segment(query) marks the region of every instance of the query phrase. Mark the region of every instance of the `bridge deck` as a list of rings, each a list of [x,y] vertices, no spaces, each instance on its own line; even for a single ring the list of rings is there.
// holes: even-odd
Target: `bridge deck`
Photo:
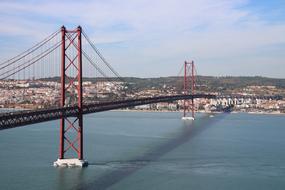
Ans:
[[[77,106],[73,107],[55,108],[48,109],[44,109],[27,111],[19,111],[15,112],[7,113],[0,115],[0,130],[23,126],[25,125],[38,123],[48,121],[59,119],[62,117],[70,117],[77,116],[79,110]],[[215,95],[205,94],[197,94],[193,95],[185,95],[163,96],[146,98],[142,98],[127,100],[123,100],[110,102],[106,102],[83,105],[82,114],[86,114],[105,111],[136,106],[140,105],[156,103],[161,102],[170,102],[178,100],[188,99],[205,98],[215,98]]]

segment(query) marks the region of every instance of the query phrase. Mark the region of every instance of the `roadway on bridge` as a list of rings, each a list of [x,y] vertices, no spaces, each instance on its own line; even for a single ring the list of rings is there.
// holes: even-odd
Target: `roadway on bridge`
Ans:
[[[59,119],[63,117],[76,117],[79,113],[86,114],[99,112],[125,108],[140,105],[156,103],[161,102],[169,102],[186,99],[207,98],[209,99],[217,97],[215,95],[207,94],[197,94],[193,95],[181,95],[165,96],[161,96],[146,98],[141,98],[117,101],[96,103],[92,104],[84,105],[81,111],[77,106],[71,107],[58,108],[46,109],[27,111],[21,111],[13,113],[8,113],[0,115],[0,130],[18,127],[31,124],[49,121]]]

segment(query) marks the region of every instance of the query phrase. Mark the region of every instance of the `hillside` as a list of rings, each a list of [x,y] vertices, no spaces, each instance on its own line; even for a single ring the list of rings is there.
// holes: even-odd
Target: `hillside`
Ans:
[[[244,88],[248,86],[275,86],[279,89],[285,89],[285,79],[279,79],[263,77],[256,76],[254,77],[233,77],[229,76],[225,77],[201,76],[197,76],[197,85],[202,89],[208,91],[215,91],[219,88],[219,91],[224,91]],[[160,89],[165,87],[169,87],[178,89],[182,89],[183,85],[183,77],[170,77],[148,78],[124,77],[123,80],[130,84],[133,90],[134,89],[140,90],[153,88]],[[59,77],[40,79],[43,80],[56,81],[60,81]],[[84,81],[90,81],[94,82],[97,80],[94,78],[84,78]],[[116,81],[119,79],[112,78],[108,78],[109,81]],[[98,80],[106,80],[101,78]]]
[[[224,91],[244,88],[248,86],[275,86],[279,89],[285,89],[285,79],[278,79],[262,77],[222,77],[202,76],[197,76],[197,85],[201,89],[208,91],[215,91],[219,88],[219,91]],[[182,89],[183,85],[183,77],[161,77],[159,78],[124,78],[127,82],[132,84],[136,88],[142,89],[157,88],[163,88],[164,85],[170,87],[175,87],[178,89]]]

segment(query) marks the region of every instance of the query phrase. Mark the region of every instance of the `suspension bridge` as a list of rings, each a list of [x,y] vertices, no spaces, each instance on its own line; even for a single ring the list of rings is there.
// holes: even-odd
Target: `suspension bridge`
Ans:
[[[16,81],[24,81],[56,77],[60,77],[60,87],[54,89],[54,93],[58,94],[58,100],[48,107],[37,109],[33,109],[10,112],[0,114],[0,130],[8,129],[43,122],[54,120],[60,120],[59,125],[60,129],[59,150],[59,154],[58,159],[55,163],[56,166],[67,165],[87,166],[87,162],[84,158],[83,149],[83,115],[91,113],[99,112],[161,102],[171,102],[179,100],[183,100],[183,119],[194,119],[194,99],[199,98],[215,99],[215,95],[195,92],[196,83],[194,62],[189,62],[185,61],[183,65],[184,74],[183,87],[181,94],[166,94],[157,96],[145,97],[135,96],[133,91],[120,75],[102,55],[88,36],[80,26],[73,30],[69,30],[62,26],[61,29],[50,35],[42,41],[18,55],[0,64],[0,81],[4,88],[12,90],[15,88],[12,84]],[[113,88],[109,89],[109,96],[102,99],[98,96],[99,90],[97,90],[93,97],[85,98],[85,91],[83,83],[84,78],[94,78],[98,84],[108,81],[108,84],[112,84]],[[43,93],[43,99],[45,98]]]

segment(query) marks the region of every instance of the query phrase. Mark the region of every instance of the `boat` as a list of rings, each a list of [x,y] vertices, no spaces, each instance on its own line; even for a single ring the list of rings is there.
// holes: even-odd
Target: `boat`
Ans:
[[[182,117],[182,120],[195,120],[195,118],[194,117],[190,117],[189,115],[189,117],[185,116],[186,117]]]

